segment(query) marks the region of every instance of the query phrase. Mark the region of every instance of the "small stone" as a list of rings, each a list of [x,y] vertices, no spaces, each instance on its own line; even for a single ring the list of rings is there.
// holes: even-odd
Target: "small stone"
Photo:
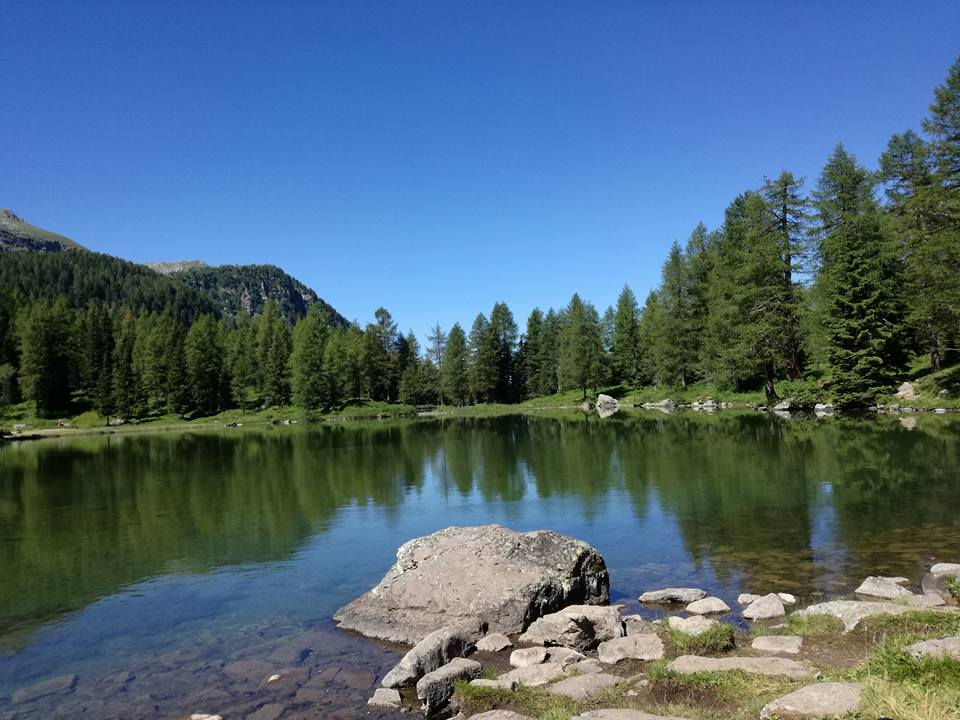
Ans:
[[[422,701],[424,712],[428,715],[446,705],[454,691],[454,683],[458,680],[472,680],[480,677],[482,670],[480,663],[462,658],[455,658],[445,665],[421,677],[416,686],[417,697]]]
[[[642,594],[639,598],[640,603],[662,604],[665,603],[690,603],[700,599],[704,598],[708,595],[704,590],[695,588],[665,588],[660,590],[648,591]]]
[[[816,718],[838,716],[854,712],[858,709],[863,686],[858,683],[824,682],[807,686],[772,701],[763,707],[760,713],[760,719],[777,718],[784,720],[791,718]]]
[[[700,616],[694,616],[686,618],[682,618],[677,616],[672,616],[668,618],[668,623],[671,628],[692,636],[698,636],[709,630],[714,626],[720,624],[717,620]]]
[[[784,658],[770,657],[761,658],[755,657],[735,657],[713,658],[690,655],[684,655],[669,663],[668,669],[678,673],[719,672],[734,671],[738,670],[748,673],[769,676],[784,676],[796,678],[808,677],[814,675],[814,670],[796,661]]]
[[[632,659],[648,661],[662,659],[664,655],[664,648],[661,639],[655,634],[629,636],[610,640],[599,644],[598,653],[600,661],[607,664],[615,664],[621,660]]]
[[[497,652],[512,647],[513,644],[507,636],[501,633],[491,633],[479,640],[476,644],[477,650],[488,652]]]
[[[709,597],[689,603],[686,608],[687,612],[695,614],[704,614],[725,613],[730,611],[730,607],[721,599],[716,597]]]
[[[12,696],[12,701],[14,705],[31,702],[50,695],[72,691],[77,684],[78,678],[76,674],[69,674],[42,681],[15,691]]]
[[[531,717],[507,710],[493,710],[470,716],[470,720],[534,720]]]
[[[573,716],[570,720],[684,720],[673,716],[665,716],[653,715],[642,711],[629,709],[600,709],[582,713],[581,715]]]
[[[785,616],[785,610],[782,601],[777,594],[771,593],[760,598],[749,605],[743,612],[743,617],[752,620],[760,620],[777,618]]]
[[[246,716],[247,720],[276,720],[285,712],[286,706],[278,703],[271,703],[263,706],[251,714]]]
[[[579,652],[570,648],[562,647],[548,647],[547,654],[546,663],[556,663],[565,666],[585,660],[586,656]]]
[[[370,706],[395,708],[400,706],[401,698],[399,691],[395,689],[385,688],[381,687],[376,689],[373,696],[369,699],[367,704]]]
[[[190,720],[222,720],[222,717],[219,715],[214,715],[202,713],[195,713],[190,715]]]
[[[937,563],[930,568],[930,572],[935,575],[946,576],[960,576],[960,564],[954,563]]]
[[[602,672],[603,666],[598,659],[589,658],[566,667],[568,671],[578,674],[586,674]]]
[[[615,686],[622,681],[621,677],[608,674],[596,673],[579,675],[562,680],[554,684],[547,686],[546,691],[551,694],[566,696],[581,702],[588,700],[604,689]]]
[[[742,606],[747,606],[758,600],[763,596],[754,594],[747,593],[743,593],[738,596],[737,603]]]
[[[282,676],[278,674],[272,674],[267,680],[268,684],[276,682],[280,680]]]
[[[547,660],[548,652],[544,647],[533,647],[514,650],[511,654],[509,661],[511,666],[516,667],[527,667],[544,663]]]
[[[936,593],[926,593],[919,595],[912,595],[905,600],[910,606],[925,608],[935,608],[945,606],[946,602],[943,597]]]
[[[622,617],[627,635],[635,635],[648,634],[655,631],[653,624],[640,616],[636,614]]]
[[[854,592],[858,594],[887,599],[897,599],[911,597],[912,593],[909,590],[896,583],[894,578],[871,576],[866,578],[860,586]]]
[[[759,652],[774,654],[788,654],[795,655],[800,653],[803,641],[802,637],[796,636],[761,636],[755,638],[751,644],[751,648]]]
[[[624,624],[617,608],[608,606],[573,605],[557,612],[542,616],[531,624],[519,638],[520,642],[539,645],[561,645],[583,651],[595,648],[600,642],[625,635]]]
[[[907,646],[906,650],[915,658],[929,657],[936,658],[947,658],[960,660],[960,635],[956,636],[919,642]]]
[[[777,594],[781,601],[785,605],[794,605],[797,603],[797,599],[793,594],[780,592]]]
[[[529,687],[534,687],[544,685],[556,680],[566,674],[566,670],[562,665],[553,663],[544,664],[514,669],[497,678],[497,682],[504,683],[520,683]]]

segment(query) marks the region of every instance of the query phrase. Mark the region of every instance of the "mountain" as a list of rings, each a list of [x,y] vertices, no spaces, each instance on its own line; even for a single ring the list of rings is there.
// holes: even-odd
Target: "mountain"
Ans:
[[[182,261],[145,263],[147,267],[163,275],[168,275],[194,268],[205,268],[210,266],[199,260],[185,260]]]
[[[8,209],[0,209],[0,252],[43,252],[86,251],[84,247],[66,237],[35,227]]]
[[[233,265],[207,266],[194,260],[180,263],[156,263],[165,267],[181,264],[191,266],[184,269],[169,272],[167,276],[209,296],[224,315],[234,316],[245,310],[252,315],[259,314],[268,299],[276,301],[283,316],[292,323],[305,315],[309,306],[319,304],[329,315],[334,325],[345,327],[349,326],[349,321],[307,286],[278,267],[271,265]]]

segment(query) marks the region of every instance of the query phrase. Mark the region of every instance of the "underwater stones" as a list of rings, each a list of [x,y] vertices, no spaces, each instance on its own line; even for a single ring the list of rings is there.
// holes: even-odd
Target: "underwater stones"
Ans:
[[[78,681],[78,676],[74,674],[68,674],[41,681],[14,691],[11,698],[13,705],[28,703],[54,694],[70,692],[74,689]]]
[[[535,619],[572,603],[599,604],[609,602],[609,576],[602,556],[585,542],[552,531],[516,532],[495,524],[477,527],[452,527],[406,542],[398,549],[397,560],[377,586],[342,608],[333,617],[340,626],[366,636],[413,645],[434,629],[476,616],[487,623],[491,632],[520,633]]]

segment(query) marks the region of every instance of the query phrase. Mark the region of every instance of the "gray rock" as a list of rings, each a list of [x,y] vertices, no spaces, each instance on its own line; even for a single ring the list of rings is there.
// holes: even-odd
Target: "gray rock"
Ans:
[[[399,707],[401,703],[401,698],[400,694],[396,689],[382,688],[376,688],[373,697],[368,700],[368,706],[395,708]]]
[[[12,693],[12,703],[16,705],[31,702],[50,695],[72,691],[77,684],[78,678],[76,674],[69,674],[48,679],[19,689]]]
[[[937,563],[930,568],[930,572],[934,575],[938,576],[949,577],[960,576],[960,564],[956,563]]]
[[[531,717],[507,710],[493,710],[470,716],[470,720],[534,720]]]
[[[717,620],[700,616],[694,616],[686,618],[682,618],[677,616],[672,616],[668,618],[668,623],[671,628],[692,636],[698,636],[709,630],[720,623]]]
[[[573,649],[560,646],[556,646],[547,648],[547,655],[546,662],[559,664],[565,666],[580,662],[586,659],[585,655]]]
[[[664,646],[658,635],[652,634],[630,636],[609,640],[599,644],[598,653],[600,661],[607,664],[614,664],[626,659],[632,659],[648,661],[662,659],[664,655]]]
[[[585,674],[602,672],[603,666],[598,659],[589,658],[568,666],[567,667],[567,671],[579,674]]]
[[[498,652],[505,649],[511,648],[513,644],[506,635],[499,633],[493,633],[487,635],[479,640],[476,644],[477,650],[489,652]]]
[[[729,612],[731,608],[721,599],[713,596],[695,601],[686,606],[686,611],[695,614],[702,614],[724,613]]]
[[[784,399],[778,403],[773,407],[774,411],[778,411],[782,412],[791,410],[793,407],[793,401],[790,399]]]
[[[690,655],[684,655],[668,664],[668,668],[672,671],[685,674],[701,672],[722,672],[739,670],[748,673],[769,676],[785,676],[795,678],[809,677],[814,675],[814,670],[796,661],[788,659],[775,657],[733,657],[715,658]]]
[[[860,586],[855,591],[856,594],[887,599],[897,599],[911,597],[912,593],[908,590],[896,582],[897,578],[871,576],[866,578]]]
[[[956,636],[919,642],[909,645],[906,649],[915,658],[929,657],[938,658],[948,658],[960,660],[960,635]]]
[[[854,712],[858,709],[863,686],[858,683],[824,682],[807,686],[772,701],[763,707],[760,713],[760,719],[779,718],[783,720],[790,718],[815,718],[839,716]]]
[[[924,608],[938,608],[946,605],[946,600],[940,595],[936,593],[926,593],[919,595],[912,595],[905,600],[910,606]]]
[[[783,603],[777,594],[770,593],[751,603],[743,612],[743,617],[752,620],[761,620],[779,618],[785,616],[785,611]]]
[[[625,631],[628,636],[633,635],[637,635],[648,634],[655,631],[653,624],[640,616],[641,615],[628,615],[623,617]]]
[[[643,603],[657,604],[684,603],[690,603],[708,596],[704,590],[695,588],[665,588],[660,590],[648,591],[640,596],[639,601]]]
[[[887,602],[877,602],[842,600],[836,600],[810,606],[797,612],[797,616],[831,615],[840,619],[844,624],[846,633],[852,630],[865,618],[878,615],[898,615],[916,610],[910,605]],[[954,608],[944,608],[939,612],[955,612]]]
[[[498,679],[479,678],[477,679],[471,680],[469,684],[473,686],[498,689],[505,689],[511,691],[515,689],[518,683],[515,681],[502,681]]]
[[[277,720],[283,714],[286,709],[285,705],[277,703],[269,703],[261,707],[254,712],[246,716],[246,720]]]
[[[595,673],[574,676],[560,681],[545,688],[548,693],[556,695],[563,695],[581,702],[588,700],[606,688],[612,687],[622,682],[623,678],[609,674]]]
[[[601,709],[585,712],[570,719],[573,720],[684,720],[673,716],[665,716],[653,715],[639,710],[623,709]]]
[[[368,636],[412,645],[437,628],[476,616],[488,623],[490,631],[509,634],[522,631],[537,618],[572,603],[597,604],[609,602],[609,576],[602,556],[587,543],[549,531],[518,533],[498,525],[461,528],[453,527],[407,542],[398,549],[397,560],[378,585],[337,612],[334,617],[341,627]]]
[[[747,606],[760,599],[763,596],[749,593],[743,593],[738,596],[737,603],[742,606]]]
[[[465,621],[458,625],[444,627],[429,634],[408,651],[397,665],[387,673],[382,682],[383,687],[394,688],[412,685],[424,675],[443,666],[455,658],[467,655],[475,649],[475,640],[482,635],[482,622],[475,618],[472,622]]]
[[[771,654],[787,654],[796,655],[800,653],[803,641],[802,637],[796,636],[761,636],[756,638],[752,641],[751,648],[759,652]]]
[[[595,406],[597,410],[615,410],[619,409],[620,405],[619,401],[611,396],[604,394],[599,394],[596,401]]]
[[[462,658],[455,658],[444,666],[425,675],[417,682],[416,687],[417,697],[422,701],[425,714],[429,715],[446,706],[454,691],[454,683],[458,680],[465,680],[469,681],[477,678],[483,673],[480,663]]]
[[[784,605],[795,605],[797,602],[797,598],[793,595],[788,593],[778,592],[777,595],[781,600]]]
[[[514,650],[511,654],[509,661],[511,666],[516,667],[526,667],[541,664],[547,661],[548,651],[543,647],[533,647]]]
[[[544,616],[533,622],[524,634],[519,637],[520,642],[544,645],[561,645],[583,651],[596,647],[600,642],[625,635],[624,625],[617,608],[588,605],[574,605]]]
[[[556,680],[567,673],[563,665],[552,663],[514,669],[500,676],[497,680],[501,687],[519,683],[531,687],[544,685]]]

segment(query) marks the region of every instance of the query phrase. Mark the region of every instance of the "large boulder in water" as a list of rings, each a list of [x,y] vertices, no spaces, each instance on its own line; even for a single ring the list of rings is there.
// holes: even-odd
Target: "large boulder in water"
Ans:
[[[488,624],[490,632],[521,633],[537,618],[572,604],[603,604],[609,602],[609,576],[602,556],[587,543],[550,531],[519,533],[497,525],[474,527],[452,527],[404,543],[397,552],[397,560],[377,586],[338,611],[333,617],[340,627],[383,640],[413,644],[438,628],[477,618]]]

